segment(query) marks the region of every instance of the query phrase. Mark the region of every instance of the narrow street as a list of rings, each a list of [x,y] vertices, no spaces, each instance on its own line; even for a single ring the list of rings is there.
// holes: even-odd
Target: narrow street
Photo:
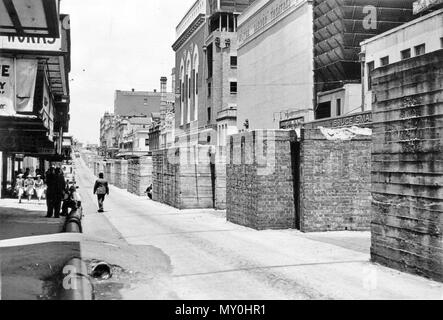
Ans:
[[[105,202],[105,219],[100,219],[92,192],[94,177],[83,161],[77,160],[77,177],[84,205],[84,232],[86,236],[119,238],[131,245],[148,245],[159,249],[170,259],[172,270],[170,285],[174,297],[180,299],[316,299],[443,299],[443,284],[369,263],[370,234],[363,232],[341,232],[318,234],[303,234],[293,230],[260,232],[226,222],[224,212],[209,210],[179,210],[131,194],[124,190],[111,187],[111,193]]]

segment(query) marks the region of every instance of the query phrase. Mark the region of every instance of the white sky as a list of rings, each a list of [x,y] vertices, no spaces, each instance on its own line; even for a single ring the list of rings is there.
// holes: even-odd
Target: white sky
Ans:
[[[175,64],[174,53],[171,47],[175,39],[175,28],[195,0],[61,0],[61,13],[69,14],[71,18],[71,67],[70,80],[71,97],[70,112],[71,116],[70,132],[77,139],[86,143],[99,143],[99,121],[105,111],[113,111],[114,90],[130,90],[151,91],[160,87],[160,76],[168,76],[168,90],[171,84],[171,71]]]

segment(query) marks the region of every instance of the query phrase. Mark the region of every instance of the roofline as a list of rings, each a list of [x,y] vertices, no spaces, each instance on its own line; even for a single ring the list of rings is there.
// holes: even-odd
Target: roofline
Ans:
[[[398,31],[409,27],[416,24],[434,17],[440,14],[443,14],[443,8],[438,10],[437,10],[423,16],[417,18],[385,32],[373,37],[366,40],[360,43],[360,46],[364,46],[381,38],[385,37]]]

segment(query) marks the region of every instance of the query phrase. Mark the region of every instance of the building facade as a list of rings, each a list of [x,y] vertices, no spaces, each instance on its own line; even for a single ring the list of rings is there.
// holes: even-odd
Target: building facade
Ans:
[[[413,19],[412,11],[413,0],[356,1],[352,0],[262,0],[256,2],[239,17],[239,85],[238,128],[243,129],[256,129],[279,128],[280,121],[295,120],[299,123],[357,113],[364,111],[360,98],[362,94],[360,82],[361,70],[359,58],[360,42]]]
[[[114,114],[118,116],[149,116],[153,112],[160,112],[162,98],[162,94],[156,90],[152,92],[144,91],[136,91],[133,89],[130,91],[124,91],[118,90],[115,92],[114,105]],[[167,92],[167,101],[174,101],[174,94]]]
[[[66,159],[63,147],[63,137],[69,130],[70,91],[68,78],[71,66],[70,17],[59,13],[59,1],[55,0],[41,1],[36,0],[36,7],[30,6],[24,0],[7,3],[8,10],[3,12],[0,34],[0,153],[1,170],[0,176],[2,196],[7,196],[15,182],[16,175],[25,165],[30,164],[41,170],[46,170],[51,162],[55,163]],[[19,27],[24,20],[30,29]],[[14,22],[12,26],[6,27],[8,21]],[[44,17],[43,21],[36,18]]]
[[[215,145],[219,143],[219,138],[217,134],[217,115],[227,109],[236,111],[237,103],[237,16],[253,1],[247,0],[224,1],[206,0],[197,0],[176,28],[177,38],[173,46],[176,55],[175,80],[176,93],[175,110],[175,134],[177,143],[206,144]]]
[[[361,43],[361,67],[364,71],[361,79],[363,94],[363,105],[366,110],[371,110],[373,101],[372,87],[372,83],[371,79],[373,71],[378,68],[422,55],[431,52],[439,50],[443,48],[443,10],[441,9],[409,22],[389,31],[367,40]]]
[[[343,0],[314,0],[314,63],[315,85],[315,119],[321,119],[370,110],[363,108],[357,96],[362,94],[360,85],[361,69],[359,60],[360,44],[363,40],[373,37],[413,19],[412,10],[414,0],[375,0],[365,1]],[[337,92],[342,92],[338,96]]]
[[[313,2],[305,0],[256,0],[238,19],[238,65],[239,69],[238,80],[239,91],[238,96],[238,115],[237,124],[240,129],[278,129],[282,113],[290,112],[306,121],[313,120],[314,100],[314,81],[313,30],[312,26],[313,16]]]

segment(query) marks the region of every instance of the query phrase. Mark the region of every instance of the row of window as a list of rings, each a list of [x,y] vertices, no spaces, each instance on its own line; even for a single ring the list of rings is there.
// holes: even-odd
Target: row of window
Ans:
[[[426,54],[426,44],[419,44],[421,45],[414,46],[413,50],[410,48],[403,50],[400,52],[401,58],[401,60],[405,60],[411,58],[412,56],[412,52],[414,52],[414,56],[418,56]],[[372,90],[372,73],[375,69],[375,65],[374,61],[372,61],[367,63],[368,88],[368,90]],[[381,67],[386,66],[390,64],[390,58],[389,56],[385,56],[381,58],[380,59],[380,63]],[[443,49],[443,38],[441,38],[441,46]]]

